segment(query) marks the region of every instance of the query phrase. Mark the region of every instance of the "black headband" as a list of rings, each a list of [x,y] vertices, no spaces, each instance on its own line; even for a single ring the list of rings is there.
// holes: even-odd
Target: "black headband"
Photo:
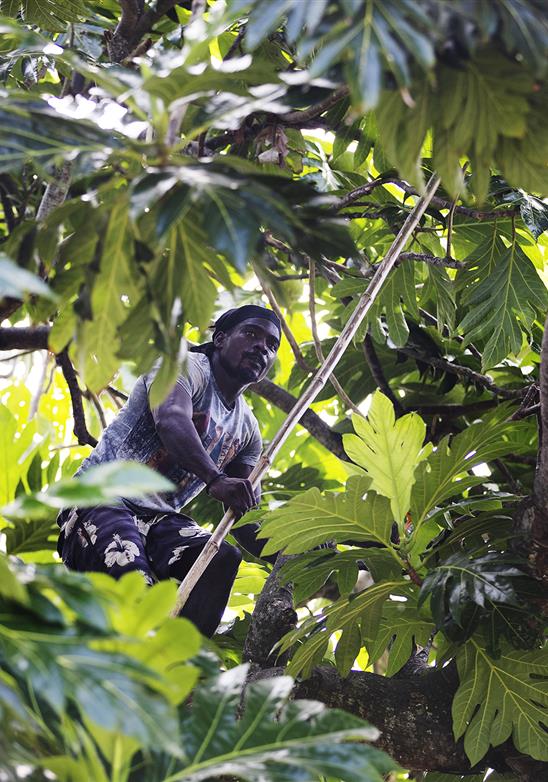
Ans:
[[[215,322],[213,339],[218,331],[226,332],[241,322],[248,319],[255,318],[260,318],[268,320],[276,326],[281,336],[281,325],[278,316],[271,310],[261,306],[255,305],[246,305],[229,310],[221,315]]]

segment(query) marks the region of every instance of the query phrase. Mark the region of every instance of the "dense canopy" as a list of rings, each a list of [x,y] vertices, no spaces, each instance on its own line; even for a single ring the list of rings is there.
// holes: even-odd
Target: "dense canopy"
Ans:
[[[121,0],[0,0],[0,716],[0,778],[127,781],[229,778],[256,780],[418,780],[442,782],[460,777],[524,782],[540,779],[548,761],[548,657],[543,643],[548,601],[548,338],[543,335],[548,302],[548,133],[546,122],[548,20],[542,0]],[[284,337],[273,373],[247,394],[267,445],[324,361],[432,173],[442,182],[334,374],[284,445],[263,485],[263,506],[243,519],[261,521],[267,552],[283,551],[274,567],[245,555],[224,623],[210,644],[185,619],[169,619],[177,585],[165,582],[147,589],[137,573],[118,581],[66,572],[55,551],[56,512],[66,504],[91,505],[166,487],[161,476],[137,464],[114,464],[70,478],[123,403],[137,376],[162,360],[150,401],[163,400],[184,363],[188,344],[206,340],[210,321],[228,307],[262,302],[281,314]],[[189,510],[200,524],[215,526],[223,511],[210,497],[200,496]]]

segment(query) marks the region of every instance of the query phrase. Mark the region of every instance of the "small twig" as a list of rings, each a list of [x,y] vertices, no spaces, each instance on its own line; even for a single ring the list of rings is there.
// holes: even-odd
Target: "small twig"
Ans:
[[[429,323],[439,329],[439,324],[437,318],[423,308],[419,308],[420,315]],[[478,361],[482,362],[482,355],[478,349],[471,343],[467,343],[466,347],[470,352]],[[456,341],[460,343],[464,342],[464,337],[457,335],[450,335],[450,333],[446,326],[444,326],[441,332],[444,337],[452,336]]]
[[[516,494],[520,494],[522,489],[521,485],[514,477],[511,472],[501,459],[494,459],[493,462],[509,484],[513,493]]]
[[[399,400],[392,390],[384,374],[381,362],[378,357],[370,334],[366,333],[362,345],[365,358],[373,379],[378,387],[391,401],[394,407],[396,417],[400,417],[406,412]]]
[[[233,57],[235,53],[239,47],[245,35],[246,30],[246,26],[244,24],[239,30],[237,35],[235,39],[231,45],[224,58],[225,61]]]
[[[426,355],[405,347],[399,347],[397,350],[413,359],[450,373],[484,388],[500,397],[507,399],[521,398],[526,392],[528,388],[523,388],[512,390],[506,389],[499,386],[489,377],[473,370],[468,367],[456,364],[446,359]]]
[[[29,407],[28,420],[32,420],[37,412],[40,399],[44,391],[44,385],[46,378],[47,369],[49,361],[49,357],[48,353],[45,353],[41,356],[42,366],[39,379]]]
[[[457,203],[457,198],[455,198],[452,203],[449,212],[447,220],[447,230],[446,253],[446,258],[451,259],[452,239],[453,222],[455,210]]]
[[[267,297],[272,308],[280,320],[283,331],[294,355],[298,365],[308,374],[312,374],[313,368],[308,365],[302,353],[296,340],[291,331],[271,290],[266,283],[261,281],[261,286],[264,292]]]
[[[287,245],[281,241],[272,236],[272,235],[269,231],[263,232],[263,239],[266,244],[288,255],[291,253],[291,248]]]
[[[465,268],[466,264],[449,256],[443,258],[432,255],[428,253],[423,253],[408,252],[400,254],[400,261],[410,260],[417,261],[422,261],[432,266],[445,267],[456,269],[460,269]]]
[[[111,386],[107,386],[106,389],[107,392],[114,402],[117,408],[120,409],[123,407],[124,402],[129,398],[124,394]]]
[[[15,360],[20,358],[26,355],[29,355],[35,352],[35,349],[29,349],[31,350],[26,350],[7,357],[1,358],[0,357],[0,362],[7,362]]]
[[[418,195],[417,191],[409,184],[399,179],[391,177],[386,178],[380,177],[351,191],[346,195],[338,200],[331,210],[337,212],[372,192],[375,188],[389,184],[395,185],[404,191],[407,195]],[[455,205],[454,211],[472,218],[479,221],[488,221],[496,219],[510,218],[519,214],[519,208],[506,209],[497,211],[484,211],[463,206]],[[452,202],[437,196],[431,200],[431,206],[440,209],[452,209]]]
[[[96,410],[103,429],[107,428],[107,423],[104,412],[97,396],[87,388],[83,395],[84,397],[90,401],[91,401]]]
[[[511,420],[520,420],[534,414],[538,414],[541,409],[540,402],[536,404],[526,408],[521,408],[512,415]]]
[[[303,110],[298,110],[279,115],[278,122],[285,125],[290,124],[298,124],[309,120],[319,116],[344,98],[349,94],[349,89],[346,85],[337,89],[323,100],[318,103]]]
[[[321,341],[317,330],[315,292],[315,265],[313,260],[309,258],[309,307],[313,340],[318,361],[322,364],[326,361],[321,345]],[[363,415],[359,409],[348,396],[337,379],[333,371],[328,379],[337,393],[346,406],[353,410],[356,414]]]
[[[74,368],[66,350],[56,355],[56,361],[62,371],[69,390],[72,405],[74,422],[74,433],[80,445],[90,445],[95,448],[97,441],[89,432],[85,421],[85,417],[82,400],[82,392],[80,388]]]

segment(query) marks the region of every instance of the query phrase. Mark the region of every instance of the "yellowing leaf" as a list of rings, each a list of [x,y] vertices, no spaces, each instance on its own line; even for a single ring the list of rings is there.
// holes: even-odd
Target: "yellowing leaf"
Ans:
[[[426,430],[425,424],[417,414],[409,413],[396,421],[393,405],[385,395],[378,391],[374,395],[367,420],[357,415],[353,415],[353,424],[357,434],[343,435],[343,443],[346,451],[351,458],[366,470],[372,481],[372,488],[390,500],[392,512],[397,523],[402,523],[410,505],[411,490],[415,480],[415,468],[429,454],[429,449],[422,447]]]

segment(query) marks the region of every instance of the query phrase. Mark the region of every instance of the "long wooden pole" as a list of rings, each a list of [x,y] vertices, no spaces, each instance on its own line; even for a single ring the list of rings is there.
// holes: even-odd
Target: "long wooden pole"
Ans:
[[[324,362],[305,391],[291,410],[283,424],[255,466],[249,478],[254,488],[271,465],[275,456],[303,414],[322,389],[353,338],[380,291],[382,286],[435,193],[441,180],[434,174],[430,179],[423,194],[401,228],[383,260],[378,266],[367,288]],[[175,606],[171,615],[176,617],[180,612],[197,582],[219,549],[235,520],[233,512],[228,510],[179,587]]]

